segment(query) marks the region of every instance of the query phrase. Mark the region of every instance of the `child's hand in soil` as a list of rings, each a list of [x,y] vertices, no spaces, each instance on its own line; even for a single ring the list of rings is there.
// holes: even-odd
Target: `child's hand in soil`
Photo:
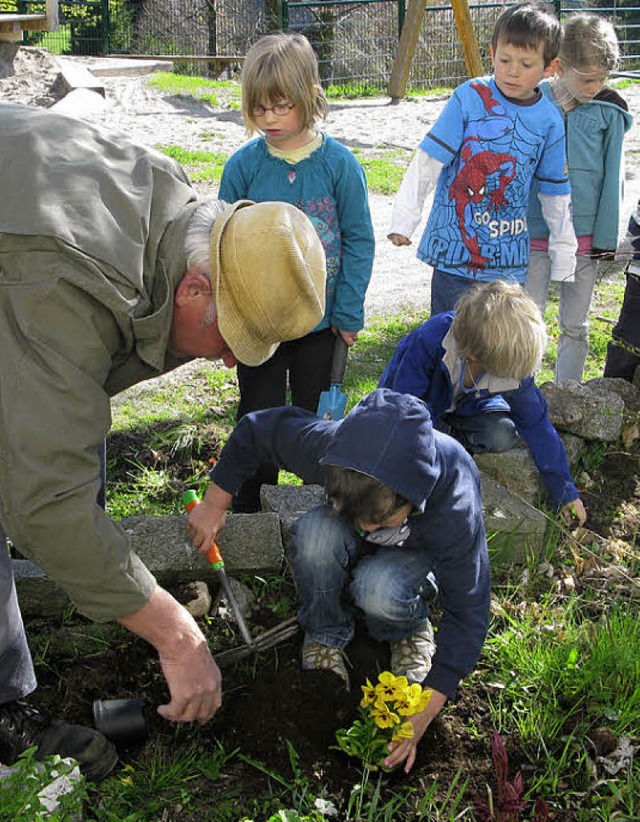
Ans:
[[[412,726],[414,731],[413,737],[395,742],[390,742],[388,747],[389,753],[383,763],[384,767],[392,769],[405,762],[404,771],[407,775],[415,763],[418,744],[432,720],[437,716],[447,699],[445,695],[433,689],[428,705],[422,712],[409,716],[408,720]]]
[[[578,498],[565,505],[562,511],[562,515],[565,521],[569,526],[572,522],[572,518],[575,517],[578,521],[578,525],[583,526],[587,518],[587,512],[581,499]]]

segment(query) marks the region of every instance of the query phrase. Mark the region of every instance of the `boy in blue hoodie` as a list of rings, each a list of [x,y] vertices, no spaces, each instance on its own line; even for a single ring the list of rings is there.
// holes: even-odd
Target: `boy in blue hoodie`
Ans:
[[[190,513],[187,529],[196,547],[205,552],[224,527],[226,511],[238,487],[259,462],[266,459],[312,483],[325,485],[327,502],[303,515],[296,523],[292,556],[293,573],[302,601],[298,619],[304,630],[303,668],[331,670],[349,684],[344,650],[354,636],[356,612],[362,611],[371,636],[391,643],[391,669],[433,691],[424,711],[409,718],[414,730],[414,737],[391,743],[384,765],[391,768],[403,763],[407,773],[415,761],[417,743],[447,700],[454,697],[459,681],[475,667],[489,626],[490,575],[478,471],[472,459],[455,440],[433,429],[428,409],[420,399],[379,388],[362,400],[342,421],[321,420],[300,408],[284,407],[247,414],[237,425],[210,474],[212,482],[201,504]],[[429,617],[429,600],[436,594],[441,613],[436,643]]]

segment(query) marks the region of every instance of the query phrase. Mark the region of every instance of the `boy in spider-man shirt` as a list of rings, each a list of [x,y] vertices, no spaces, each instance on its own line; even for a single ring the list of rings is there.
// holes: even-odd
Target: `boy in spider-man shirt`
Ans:
[[[389,238],[396,246],[410,245],[410,237],[420,220],[427,194],[436,186],[433,207],[416,255],[434,268],[431,289],[431,315],[452,310],[459,296],[475,282],[502,279],[525,282],[529,255],[527,219],[529,189],[534,178],[538,181],[544,218],[548,225],[554,278],[570,281],[575,267],[576,241],[570,214],[570,190],[567,173],[562,119],[536,85],[553,71],[562,35],[559,21],[536,4],[526,3],[504,9],[497,19],[492,35],[491,54],[495,74],[469,81],[457,88],[429,133],[424,138],[406,174],[394,203]]]

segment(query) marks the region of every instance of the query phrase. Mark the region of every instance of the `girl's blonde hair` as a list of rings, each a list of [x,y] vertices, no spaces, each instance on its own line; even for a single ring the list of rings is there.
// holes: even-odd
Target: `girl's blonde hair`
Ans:
[[[258,130],[252,110],[260,105],[271,104],[284,100],[294,104],[306,128],[312,128],[318,119],[325,119],[328,113],[328,105],[320,81],[317,59],[309,41],[304,35],[292,33],[274,33],[262,37],[247,52],[242,72],[242,114],[249,135]]]
[[[455,307],[456,312],[451,328],[462,355],[475,357],[482,363],[490,374],[501,377],[512,377],[519,380],[534,373],[539,367],[547,345],[547,337],[545,325],[537,304],[523,290],[519,284],[499,280],[489,283],[477,285],[463,293]]]
[[[563,37],[560,48],[559,57],[564,68],[571,68],[578,71],[592,70],[595,66],[604,68],[608,73],[616,69],[619,63],[619,44],[613,25],[606,19],[600,15],[589,13],[580,13],[568,17],[563,27]]]

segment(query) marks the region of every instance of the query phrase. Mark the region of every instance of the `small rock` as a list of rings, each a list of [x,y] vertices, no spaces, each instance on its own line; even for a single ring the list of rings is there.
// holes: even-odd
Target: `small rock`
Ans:
[[[194,581],[180,586],[173,591],[175,597],[186,609],[193,617],[201,617],[207,615],[211,607],[212,599],[207,584],[203,581]]]

